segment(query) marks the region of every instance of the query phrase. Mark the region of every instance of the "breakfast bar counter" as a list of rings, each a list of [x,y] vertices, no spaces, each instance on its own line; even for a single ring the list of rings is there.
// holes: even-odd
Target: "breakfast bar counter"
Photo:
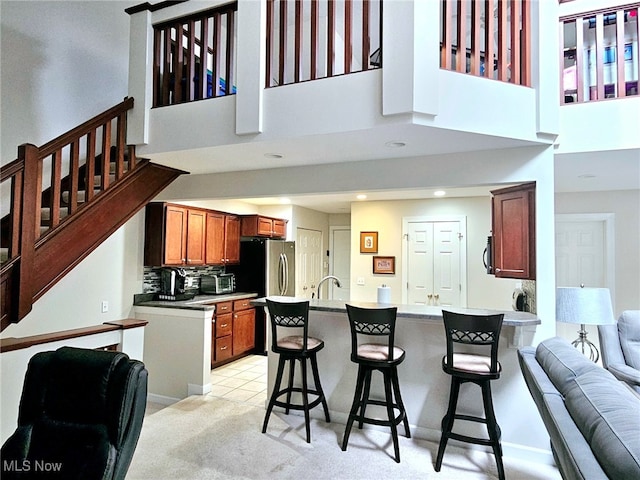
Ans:
[[[437,442],[440,437],[441,420],[446,411],[451,379],[442,371],[441,362],[446,350],[441,306],[380,304],[363,302],[347,302],[360,307],[377,308],[393,306],[398,307],[395,344],[406,351],[405,360],[398,368],[400,386],[413,436]],[[494,405],[497,419],[502,429],[502,443],[506,454],[525,457],[533,451],[548,451],[548,438],[539,419],[523,415],[523,408],[532,415],[537,414],[518,367],[517,348],[531,342],[537,325],[542,322],[535,314],[524,312],[453,308],[446,308],[452,311],[483,314],[504,313],[504,321],[500,339],[499,360],[502,365],[502,377],[492,384]],[[324,340],[325,347],[317,354],[321,380],[333,422],[346,423],[356,384],[357,367],[350,359],[350,330],[344,301],[322,300],[312,299],[310,303],[309,322],[309,335]],[[466,383],[461,389],[458,413],[482,415],[483,409],[477,386]],[[269,350],[268,371],[268,396],[273,388],[277,365],[277,356]],[[463,434],[482,434],[477,425],[458,422],[455,429]],[[372,382],[372,392],[383,399],[382,382],[374,378]],[[253,305],[266,308],[265,297],[252,300]],[[303,300],[291,297],[269,297],[277,301],[296,301]],[[311,410],[311,415],[322,421],[322,409]],[[271,342],[270,325],[267,321],[269,347]]]

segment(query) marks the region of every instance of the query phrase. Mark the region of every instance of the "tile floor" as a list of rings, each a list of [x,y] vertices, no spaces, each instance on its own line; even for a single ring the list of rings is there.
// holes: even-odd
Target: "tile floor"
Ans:
[[[212,390],[210,395],[250,404],[264,406],[267,398],[267,356],[257,355],[251,355],[215,369],[211,371],[211,378]]]

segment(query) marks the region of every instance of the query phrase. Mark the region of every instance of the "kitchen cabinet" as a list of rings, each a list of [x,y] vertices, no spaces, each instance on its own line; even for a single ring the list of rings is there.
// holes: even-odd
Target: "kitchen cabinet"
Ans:
[[[287,222],[286,220],[258,215],[249,215],[247,216],[243,216],[241,222],[241,235],[246,236],[253,237],[286,238],[286,228]]]
[[[233,301],[217,303],[215,309],[214,324],[212,330],[213,334],[212,345],[212,357],[211,361],[212,367],[216,363],[227,360],[233,356],[233,315],[232,311],[233,307]]]
[[[529,279],[535,279],[536,274],[535,225],[535,182],[491,191],[492,197],[492,263],[494,276],[502,278]]]
[[[206,211],[201,209],[194,209],[183,206],[161,203],[151,203],[146,206],[145,217],[145,239],[144,264],[148,266],[177,265],[203,265],[205,261],[205,243]]]
[[[239,263],[240,259],[240,236],[241,222],[239,216],[218,212],[209,211],[206,216],[206,246],[205,263],[212,265],[221,265],[226,264]]]
[[[255,308],[250,305],[251,299],[241,299],[241,300],[221,302],[215,304],[214,328],[212,328],[212,353],[211,364],[212,368],[228,361],[239,357],[254,350],[255,346]]]

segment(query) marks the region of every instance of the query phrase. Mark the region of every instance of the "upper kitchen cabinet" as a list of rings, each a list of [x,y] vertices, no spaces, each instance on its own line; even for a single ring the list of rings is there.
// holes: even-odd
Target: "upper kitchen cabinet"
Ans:
[[[240,262],[240,235],[241,223],[240,218],[236,215],[227,214],[220,212],[211,212],[207,212],[206,225],[206,253],[205,258],[206,264],[220,265]]]
[[[535,225],[535,182],[521,185],[491,191],[492,197],[492,231],[493,239],[492,258],[493,272],[497,278],[535,279],[536,274]]]
[[[241,235],[244,236],[255,237],[286,238],[286,229],[287,221],[282,219],[275,218],[258,215],[250,215],[246,216],[243,216],[241,222]]]
[[[203,265],[205,261],[205,240],[206,210],[188,208],[183,206],[161,203],[151,203],[146,206],[145,227],[145,240],[144,263],[148,266],[175,265]]]

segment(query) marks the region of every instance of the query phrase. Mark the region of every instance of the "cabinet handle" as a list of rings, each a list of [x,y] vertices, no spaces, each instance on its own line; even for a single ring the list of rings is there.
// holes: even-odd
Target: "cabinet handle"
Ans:
[[[225,350],[229,347],[228,346],[224,346],[219,349],[221,350]]]
[[[234,319],[237,319],[238,317],[238,316],[236,313],[234,316]]]
[[[496,268],[495,271],[497,273],[501,272],[501,269],[500,268]]]
[[[225,324],[221,324],[220,327],[222,328],[227,327],[228,324],[226,322]]]

